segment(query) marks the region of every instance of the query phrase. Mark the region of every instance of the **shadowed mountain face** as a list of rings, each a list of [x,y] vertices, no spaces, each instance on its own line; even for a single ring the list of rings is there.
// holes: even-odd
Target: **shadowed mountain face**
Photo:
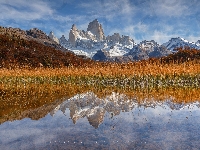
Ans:
[[[167,49],[173,52],[176,52],[176,49],[179,48],[189,47],[190,49],[194,48],[192,49],[200,49],[199,39],[195,44],[194,42],[190,42],[182,38],[178,37],[179,38],[172,38],[167,42],[162,44],[162,46],[166,47]]]
[[[131,51],[125,55],[129,56],[129,55],[133,57],[133,60],[141,60],[151,58],[157,58],[161,57],[166,56],[172,53],[171,51],[167,50],[167,48],[163,46],[161,46],[154,41],[153,40],[151,41],[143,41],[132,49],[133,50],[129,50]]]

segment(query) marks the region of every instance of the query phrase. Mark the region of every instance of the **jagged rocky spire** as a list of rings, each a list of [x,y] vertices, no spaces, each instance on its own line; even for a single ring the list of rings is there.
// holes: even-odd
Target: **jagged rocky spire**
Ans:
[[[52,30],[49,34],[49,38],[51,38],[51,39],[59,44],[59,40],[58,39],[54,34]]]
[[[71,30],[70,28],[69,36],[69,40],[70,44],[74,47],[76,46],[76,41],[79,36],[79,32],[81,32],[77,29],[75,24],[73,24]]]
[[[94,21],[90,22],[88,26],[87,31],[89,31],[95,35],[96,35],[96,37],[98,41],[105,40],[105,37],[102,26],[98,21],[96,18]]]

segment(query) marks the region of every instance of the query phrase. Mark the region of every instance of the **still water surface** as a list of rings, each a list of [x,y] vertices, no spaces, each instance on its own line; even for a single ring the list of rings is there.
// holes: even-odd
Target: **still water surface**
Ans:
[[[105,98],[98,98],[93,92],[86,92],[88,93],[79,94],[73,97],[60,102],[49,104],[36,109],[27,111],[25,115],[20,120],[10,121],[6,121],[0,124],[0,149],[10,150],[23,149],[95,149],[200,149],[200,106],[199,102],[185,103],[173,103],[170,99],[160,102],[155,99],[147,100],[140,104],[135,98],[130,99],[122,94],[113,93]],[[48,112],[44,113],[47,109],[48,107]]]

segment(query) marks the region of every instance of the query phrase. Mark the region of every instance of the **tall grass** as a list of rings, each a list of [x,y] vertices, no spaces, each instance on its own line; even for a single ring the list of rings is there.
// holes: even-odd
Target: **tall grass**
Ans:
[[[200,73],[200,63],[193,61],[189,61],[191,62],[187,62],[180,64],[176,64],[172,63],[168,64],[155,63],[141,62],[119,63],[97,63],[93,65],[89,66],[81,67],[73,67],[53,68],[55,69],[49,68],[21,69],[0,69],[0,77],[5,76],[70,76],[68,75],[75,76],[100,76],[98,75],[107,76],[115,76],[113,77],[125,75],[124,76],[145,75],[172,75],[176,74],[177,75],[184,74],[195,75]]]
[[[200,87],[200,64],[192,61],[179,64],[165,64],[155,63],[139,62],[123,64],[115,63],[100,63],[95,65],[83,67],[73,67],[59,68],[51,69],[53,68],[21,69],[15,69],[11,70],[7,69],[0,69],[0,84],[11,84],[16,85],[22,83],[25,85],[32,83],[37,84],[64,84],[68,83],[85,85],[102,86],[120,86],[124,87],[129,86],[130,88],[157,87],[167,87],[171,86],[182,87]]]

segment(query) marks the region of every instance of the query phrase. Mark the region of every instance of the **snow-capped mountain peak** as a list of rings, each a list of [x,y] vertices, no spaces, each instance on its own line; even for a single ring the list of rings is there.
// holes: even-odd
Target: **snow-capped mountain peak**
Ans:
[[[200,46],[200,40],[199,40],[195,43],[199,48]]]
[[[195,43],[191,42],[188,41],[183,38],[178,37],[176,38],[172,38],[167,42],[161,45],[165,46],[168,50],[169,50],[173,52],[177,51],[176,50],[176,48],[178,48],[183,47],[181,48],[188,47],[198,49],[199,49],[199,45]]]

